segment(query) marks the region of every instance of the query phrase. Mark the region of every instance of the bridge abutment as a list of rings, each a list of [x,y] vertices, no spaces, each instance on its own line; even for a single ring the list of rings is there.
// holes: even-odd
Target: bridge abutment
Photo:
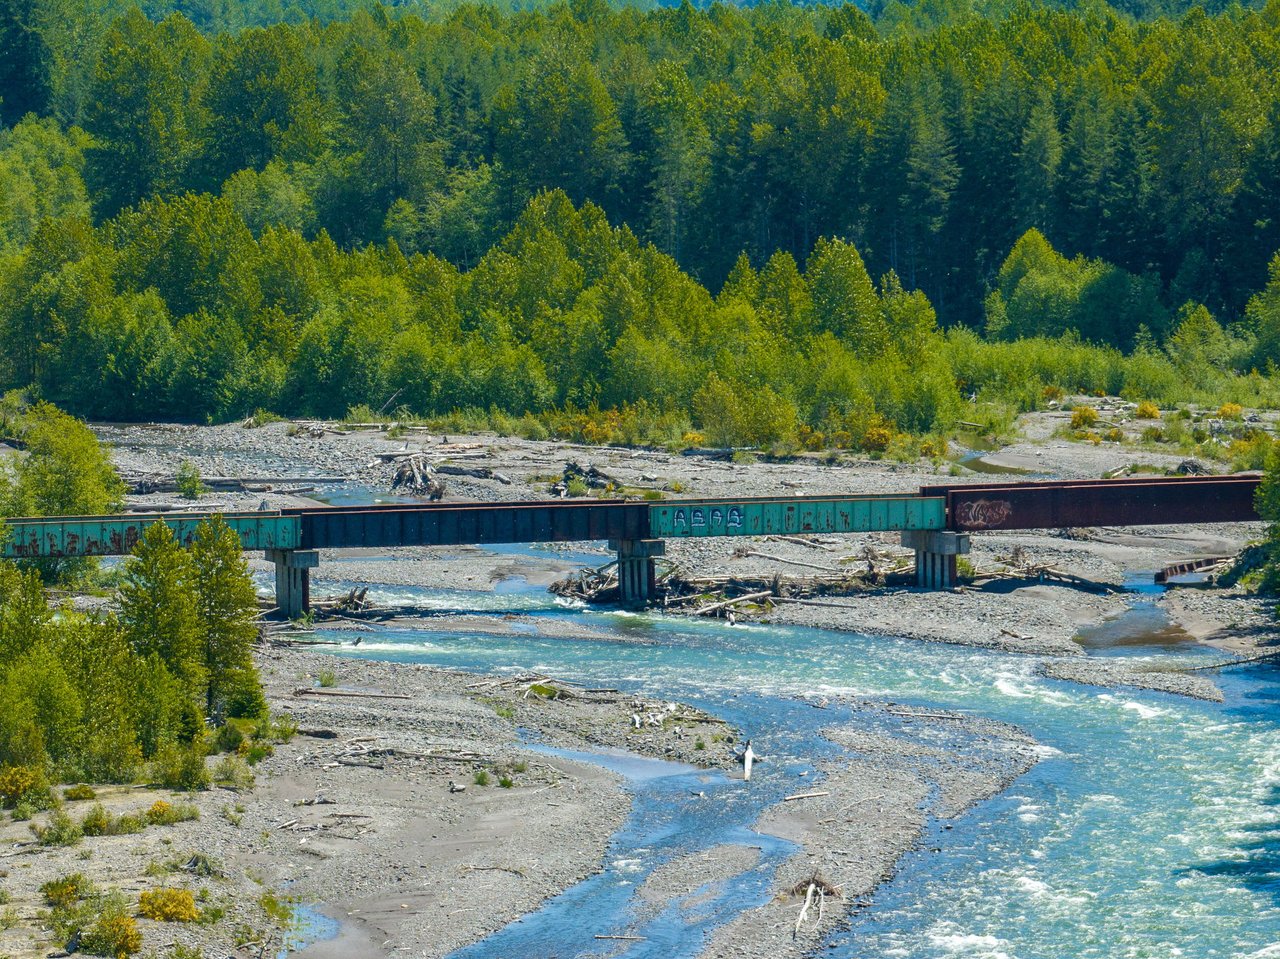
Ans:
[[[275,594],[277,607],[288,619],[295,619],[303,615],[310,608],[310,593],[309,572],[319,566],[319,552],[315,550],[267,549],[264,557],[275,564]]]
[[[617,561],[620,601],[625,606],[642,606],[653,600],[656,594],[656,570],[655,557],[665,555],[665,541],[660,539],[637,539],[633,540],[609,540],[609,547],[617,552]]]
[[[918,587],[926,589],[946,589],[957,584],[957,556],[970,553],[970,534],[944,530],[908,530],[901,533],[902,546],[915,550]]]

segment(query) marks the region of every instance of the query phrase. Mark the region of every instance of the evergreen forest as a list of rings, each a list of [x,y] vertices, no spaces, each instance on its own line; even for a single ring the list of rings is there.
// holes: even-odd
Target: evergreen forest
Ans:
[[[1139,400],[1280,406],[1280,30],[1280,0],[1256,8],[934,3],[828,6],[612,6],[600,0],[527,5],[320,3],[308,7],[263,0],[94,6],[80,0],[0,0],[0,388],[20,388],[85,418],[227,421],[255,414],[469,416],[503,429],[621,442],[882,447],[893,437],[940,434],[988,409],[1026,410],[1061,392],[1115,393]]]

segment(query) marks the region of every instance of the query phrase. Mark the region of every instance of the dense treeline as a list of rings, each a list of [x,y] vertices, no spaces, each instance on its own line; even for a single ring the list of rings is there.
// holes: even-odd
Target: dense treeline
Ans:
[[[1,377],[93,416],[231,417],[261,407],[333,415],[359,403],[430,413],[478,405],[517,414],[600,404],[666,434],[693,426],[749,443],[807,430],[860,436],[882,421],[915,433],[944,427],[972,392],[1030,395],[1037,385],[1130,390],[1173,401],[1224,389],[1245,400],[1269,396],[1270,380],[1231,378],[1275,361],[1280,350],[1280,267],[1267,267],[1280,242],[1279,4],[1137,24],[1101,4],[1070,11],[1018,4],[996,18],[937,8],[923,28],[884,6],[878,24],[854,7],[612,9],[599,0],[576,0],[531,13],[467,6],[430,18],[375,7],[339,22],[308,21],[209,36],[180,15],[154,23],[133,9],[101,28],[88,58],[73,56],[51,24],[27,60],[9,58],[3,111],[12,125],[0,137],[0,324],[7,341]]]
[[[431,254],[406,257],[394,241],[344,252],[324,233],[311,242],[290,228],[267,227],[256,238],[227,199],[198,194],[148,202],[97,229],[81,218],[44,221],[20,257],[2,316],[8,330],[10,376],[92,417],[130,419],[160,416],[225,419],[267,408],[336,418],[355,405],[428,413],[490,407],[514,415],[599,407],[624,415],[567,417],[569,434],[641,442],[675,442],[696,426],[709,442],[762,444],[820,435],[840,445],[883,446],[885,431],[921,434],[948,428],[971,394],[1033,407],[1045,386],[1179,401],[1222,394],[1253,404],[1276,401],[1272,380],[1231,372],[1270,360],[1280,345],[1280,259],[1266,292],[1251,300],[1252,335],[1227,332],[1200,305],[1185,308],[1163,348],[1145,333],[1132,354],[1082,342],[1077,335],[987,341],[962,327],[943,333],[924,294],[906,290],[892,271],[875,284],[855,246],[821,239],[802,269],[785,251],[776,253],[757,271],[742,257],[715,298],[664,254],[590,205],[579,211],[558,191],[536,197],[509,234],[466,272]],[[992,292],[1005,324],[1029,326],[1050,311],[1070,326],[1084,326],[1092,310],[1110,309],[1110,267],[1061,257],[1034,231],[1017,243]]]

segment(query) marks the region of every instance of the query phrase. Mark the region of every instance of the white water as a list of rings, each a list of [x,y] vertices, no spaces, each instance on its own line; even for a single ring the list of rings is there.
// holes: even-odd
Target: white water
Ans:
[[[542,669],[560,676],[644,687],[703,703],[739,723],[762,752],[797,757],[815,755],[817,724],[832,718],[794,700],[802,696],[867,697],[966,710],[1018,724],[1041,742],[1042,762],[1008,791],[929,840],[928,849],[909,857],[899,878],[878,892],[874,905],[823,954],[838,957],[1065,959],[1084,957],[1280,959],[1280,740],[1275,707],[1280,690],[1269,669],[1235,670],[1222,674],[1228,702],[1218,705],[1135,691],[1108,691],[1038,678],[1026,658],[955,647],[811,630],[672,621],[656,616],[567,610],[538,595],[488,596],[397,589],[398,597],[420,605],[429,594],[445,608],[509,608],[580,618],[613,635],[614,642],[383,631],[343,654],[481,670]],[[532,916],[460,954],[468,959],[605,952],[587,939],[565,953],[567,938],[584,909],[591,909],[593,930],[627,927],[634,918],[630,893],[643,874],[668,855],[725,840],[753,819],[755,809],[805,766],[799,761],[758,768],[751,802],[729,804],[728,819],[693,810],[680,819],[661,779],[636,785],[636,816],[616,842],[613,860],[625,864],[576,888]],[[765,871],[746,874],[696,923],[674,906],[626,956],[694,956],[709,930],[768,892],[768,871],[786,855],[785,847],[767,855]],[[674,845],[652,851],[655,822]]]

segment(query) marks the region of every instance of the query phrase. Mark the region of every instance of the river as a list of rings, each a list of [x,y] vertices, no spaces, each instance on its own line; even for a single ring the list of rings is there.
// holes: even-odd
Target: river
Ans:
[[[614,757],[591,757],[624,773],[635,799],[632,817],[614,840],[608,867],[497,934],[454,955],[461,959],[559,955],[696,956],[710,930],[767,896],[772,871],[793,848],[749,829],[760,809],[778,800],[815,758],[838,754],[817,732],[841,719],[840,700],[865,698],[960,710],[1017,724],[1042,743],[1043,760],[1004,793],[976,808],[947,830],[938,828],[822,954],[843,959],[966,957],[970,959],[1280,957],[1280,744],[1276,673],[1269,667],[1237,668],[1220,674],[1227,701],[1215,704],[1146,692],[1098,689],[1038,677],[1028,658],[968,648],[820,630],[737,625],[568,608],[542,592],[511,585],[494,594],[387,587],[379,599],[498,613],[510,611],[574,620],[609,634],[609,641],[522,635],[497,637],[385,628],[335,653],[487,672],[538,669],[564,678],[637,689],[692,702],[738,723],[768,758],[749,786],[684,767],[665,769]],[[650,870],[672,856],[726,842],[760,846],[762,859],[706,902],[679,904],[640,920],[635,890]],[[1221,654],[1171,642],[1140,591],[1130,617],[1093,638],[1094,654],[1206,662]],[[646,942],[594,941],[591,933],[637,931]]]

